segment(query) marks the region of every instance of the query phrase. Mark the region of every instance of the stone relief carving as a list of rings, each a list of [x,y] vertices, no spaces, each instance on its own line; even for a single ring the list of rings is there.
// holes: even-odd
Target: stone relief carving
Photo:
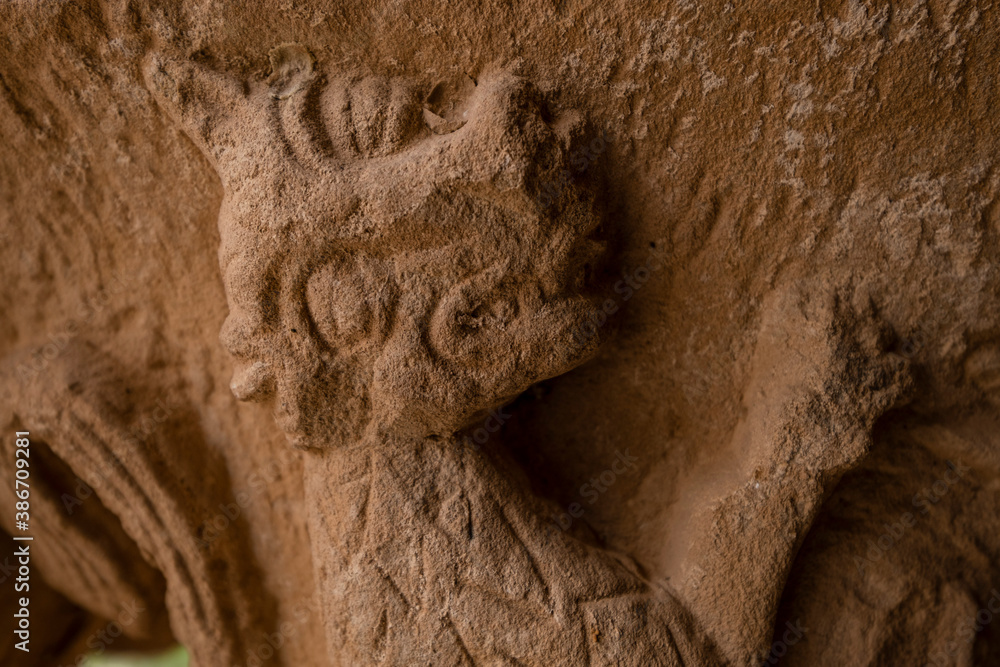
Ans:
[[[591,355],[593,346],[571,346],[569,332],[589,315],[588,302],[582,294],[588,271],[601,254],[600,220],[587,193],[574,191],[545,211],[537,203],[541,186],[565,170],[573,118],[551,125],[542,119],[539,96],[526,82],[500,72],[486,77],[471,93],[462,130],[438,136],[422,121],[420,101],[405,81],[370,78],[357,81],[329,81],[314,70],[310,54],[300,45],[285,45],[271,55],[276,72],[245,95],[238,82],[215,80],[205,69],[190,65],[152,67],[151,80],[166,91],[163,98],[213,157],[227,192],[220,212],[221,260],[231,312],[221,338],[239,362],[232,389],[243,401],[275,396],[281,427],[303,448],[329,448],[398,432],[424,436],[449,434],[540,380],[566,371]],[[206,102],[228,110],[229,118],[213,118],[214,127],[199,126]]]
[[[446,131],[403,80],[327,81],[303,46],[286,45],[272,52],[273,75],[247,91],[197,65],[152,63],[149,75],[163,99],[213,158],[227,190],[220,214],[221,260],[230,308],[221,338],[238,362],[231,389],[242,400],[273,398],[277,420],[295,446],[311,450],[305,466],[314,556],[325,563],[320,579],[330,651],[350,664],[431,662],[445,664],[498,661],[520,663],[667,664],[707,660],[712,650],[668,591],[645,580],[631,562],[545,526],[544,511],[504,461],[490,461],[460,443],[456,434],[538,381],[566,371],[590,357],[598,341],[583,343],[571,336],[591,315],[587,281],[604,248],[593,194],[574,186],[551,207],[540,204],[542,187],[567,169],[570,143],[581,122],[577,116],[546,121],[539,95],[527,81],[496,71],[466,89],[461,124]],[[206,131],[198,123],[203,106],[220,102],[237,116],[238,135],[221,124]]]
[[[540,380],[568,371],[592,355],[599,340],[572,336],[599,306],[588,300],[588,275],[602,257],[601,218],[593,192],[573,183],[552,206],[545,206],[543,186],[560,178],[583,119],[569,111],[553,118],[530,83],[501,71],[448,90],[468,95],[448,105],[462,109],[460,120],[442,121],[404,81],[373,78],[341,82],[319,70],[306,47],[286,44],[271,53],[272,73],[265,83],[229,81],[202,64],[152,61],[147,72],[162,102],[213,160],[226,190],[219,217],[222,267],[230,310],[220,338],[238,361],[231,389],[240,400],[273,400],[276,418],[294,446],[309,450],[305,465],[313,559],[324,564],[319,581],[330,653],[351,664],[476,663],[547,664],[708,664],[721,661],[727,648],[735,660],[766,631],[775,575],[797,544],[794,537],[748,565],[757,575],[732,578],[732,556],[758,542],[740,526],[742,513],[783,514],[760,524],[759,531],[805,531],[833,480],[868,450],[872,421],[895,403],[906,383],[905,359],[886,352],[866,304],[843,304],[844,294],[805,287],[777,299],[763,325],[758,352],[762,375],[791,362],[797,367],[778,374],[814,386],[815,395],[797,386],[750,404],[734,439],[745,439],[741,472],[755,481],[734,480],[727,500],[709,516],[692,517],[693,552],[708,554],[699,568],[705,581],[684,607],[667,584],[649,581],[628,558],[551,527],[546,508],[504,456],[485,456],[460,444],[457,434]],[[697,612],[726,615],[733,633],[718,648],[699,626]],[[805,468],[818,483],[805,497],[781,489],[789,466]],[[858,381],[843,385],[836,376],[849,370],[824,355],[835,346],[851,346]],[[779,362],[789,346],[815,358]],[[861,341],[838,337],[837,329],[863,333]],[[823,414],[805,416],[803,399]],[[851,394],[830,393],[829,386],[849,386]],[[430,97],[442,107],[440,85]]]
[[[159,32],[132,58],[155,121],[219,179],[215,224],[226,310],[219,338],[234,369],[227,389],[246,406],[229,406],[212,384],[225,366],[185,358],[186,370],[169,369],[161,332],[174,326],[184,343],[200,339],[190,321],[140,325],[147,356],[129,365],[93,332],[73,338],[54,354],[11,351],[0,363],[1,424],[33,430],[38,483],[33,507],[43,538],[64,548],[39,555],[41,603],[61,612],[43,640],[55,647],[78,626],[118,616],[123,598],[143,611],[122,632],[143,650],[181,641],[199,665],[254,664],[752,665],[788,654],[798,664],[831,664],[826,641],[781,640],[782,622],[829,618],[824,600],[835,600],[874,628],[837,625],[858,665],[948,653],[954,624],[983,606],[954,572],[903,576],[858,546],[864,536],[840,521],[878,529],[869,474],[906,502],[913,474],[932,474],[958,451],[972,464],[932,502],[944,499],[914,553],[938,559],[946,542],[964,544],[954,567],[986,591],[999,549],[986,521],[955,522],[964,505],[993,498],[990,418],[980,407],[995,404],[999,358],[990,336],[987,295],[963,312],[986,323],[975,331],[936,333],[936,363],[926,359],[928,334],[906,335],[889,288],[839,265],[855,243],[872,242],[872,257],[914,263],[929,241],[987,294],[997,181],[992,168],[968,169],[975,235],[965,240],[962,224],[923,229],[944,208],[933,187],[918,179],[884,200],[853,189],[830,227],[788,246],[749,296],[721,300],[746,329],[733,363],[708,381],[732,384],[722,437],[667,473],[642,479],[674,487],[642,498],[669,499],[661,510],[624,510],[670,531],[661,554],[630,554],[582,521],[560,526],[557,507],[532,454],[495,445],[470,448],[470,435],[529,390],[599,358],[615,326],[591,326],[607,306],[621,205],[606,190],[597,169],[575,169],[576,149],[597,133],[585,114],[511,65],[435,79],[369,74],[361,67],[342,68],[303,44],[285,43],[269,51],[267,72],[223,62],[206,50],[172,48]],[[722,181],[719,168],[693,179],[688,208],[705,210],[669,240],[694,267],[704,247],[743,247],[731,219],[771,220],[793,228],[806,205],[769,191],[760,207]],[[259,414],[272,414],[289,445],[268,486],[233,477],[240,446],[262,428]],[[664,139],[666,156],[634,170],[666,180],[695,116],[678,114]],[[834,248],[806,272],[785,271],[785,256],[815,247]],[[43,137],[46,120],[29,114],[1,75],[3,97]],[[260,559],[280,552],[308,573],[285,577]],[[571,439],[571,456],[595,457],[603,434]],[[703,96],[726,83],[707,70],[697,74]],[[979,664],[990,649],[980,644],[961,653],[966,664]],[[119,329],[147,305],[108,313]],[[796,183],[792,161],[778,161],[784,186]],[[265,433],[245,455],[272,454]],[[926,399],[951,381],[959,398]],[[13,476],[12,457],[4,455],[0,475]],[[878,577],[852,580],[854,566]],[[246,512],[256,502],[267,521]]]

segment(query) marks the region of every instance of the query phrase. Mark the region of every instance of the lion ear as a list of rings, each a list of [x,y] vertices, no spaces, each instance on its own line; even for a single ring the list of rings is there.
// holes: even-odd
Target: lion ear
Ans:
[[[190,59],[176,59],[160,54],[153,54],[145,63],[143,69],[147,85],[157,103],[172,120],[216,163],[225,146],[236,143],[232,135],[242,121],[252,118],[250,87],[241,80],[207,65]]]

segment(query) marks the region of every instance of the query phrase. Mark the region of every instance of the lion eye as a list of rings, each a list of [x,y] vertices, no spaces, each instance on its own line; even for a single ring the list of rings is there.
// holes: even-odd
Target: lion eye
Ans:
[[[311,275],[305,288],[309,312],[317,331],[327,344],[335,348],[352,348],[381,338],[385,332],[388,303],[390,289],[382,272],[359,266],[354,262],[333,262],[323,266]]]

